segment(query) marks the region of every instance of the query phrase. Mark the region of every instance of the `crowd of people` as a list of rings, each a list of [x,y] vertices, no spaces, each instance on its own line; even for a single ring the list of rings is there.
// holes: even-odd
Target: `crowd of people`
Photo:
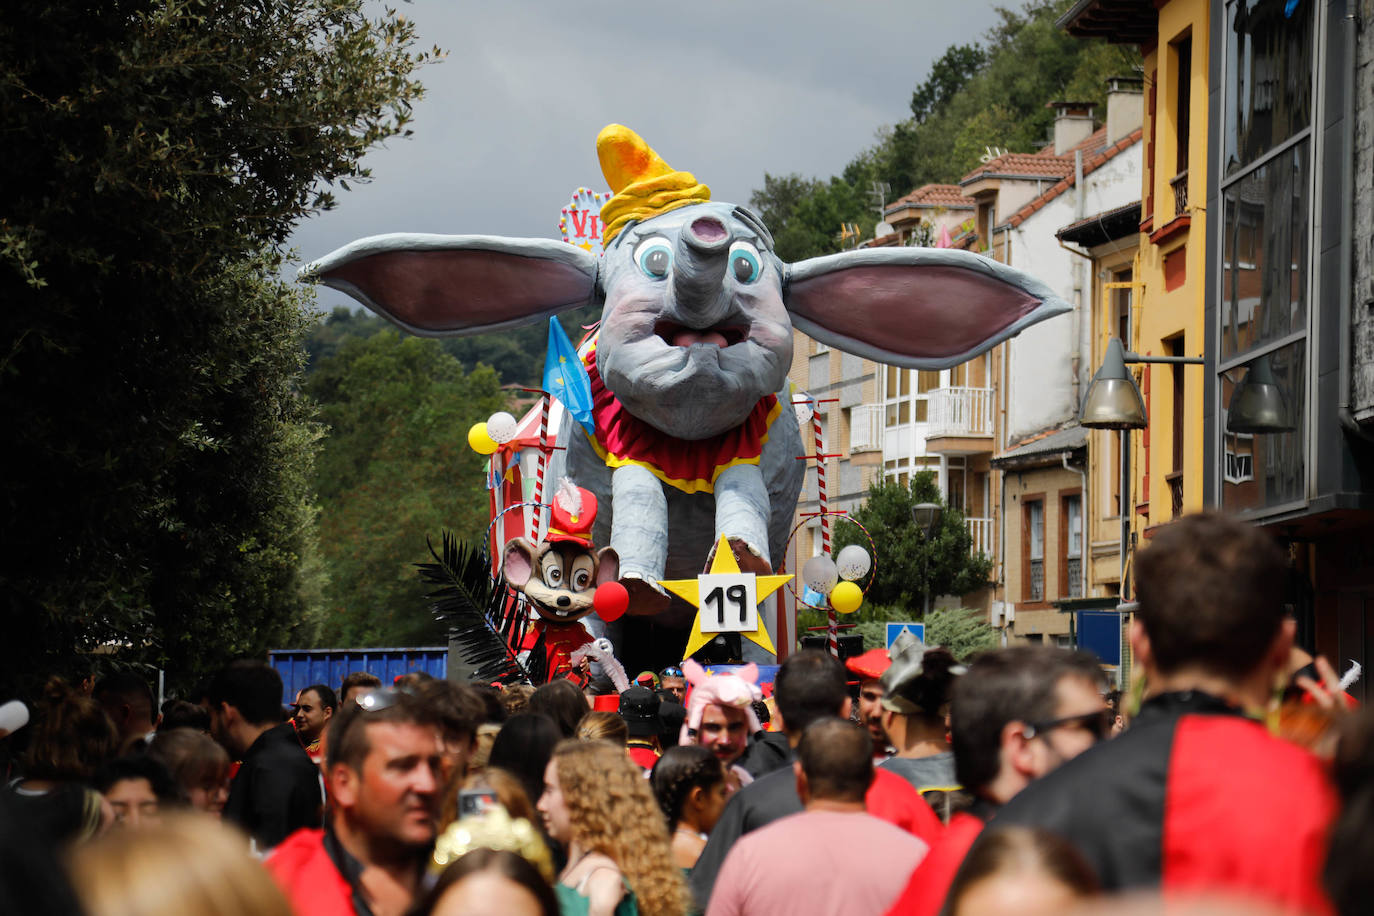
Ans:
[[[693,663],[643,675],[618,695],[593,697],[568,679],[537,686],[456,684],[412,672],[387,685],[367,671],[299,689],[286,707],[279,673],[261,661],[234,661],[189,695],[158,705],[147,681],[124,670],[79,686],[53,678],[24,725],[0,736],[8,777],[0,798],[0,912],[102,916],[427,916],[897,914],[968,916],[1081,912],[1364,913],[1374,907],[1369,862],[1374,806],[1374,720],[1341,692],[1335,670],[1293,648],[1294,621],[1284,613],[1284,556],[1262,531],[1210,513],[1161,528],[1136,560],[1138,607],[1129,627],[1137,684],[1119,699],[1094,656],[1075,650],[1021,644],[964,659],[911,639],[843,661],[821,650],[794,651],[762,687],[753,668],[708,673]]]

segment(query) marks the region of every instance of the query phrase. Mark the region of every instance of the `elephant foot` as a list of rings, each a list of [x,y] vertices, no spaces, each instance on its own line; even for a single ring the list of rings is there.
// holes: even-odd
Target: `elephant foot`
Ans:
[[[742,573],[758,575],[770,575],[774,572],[770,564],[753,548],[741,539],[729,537],[728,541],[737,564]],[[703,572],[710,572],[715,559],[715,548],[713,547],[707,558]]]
[[[670,607],[671,596],[665,593],[654,583],[649,580],[635,576],[626,576],[618,580],[628,593],[629,601],[626,612],[627,616],[654,616],[662,613]]]

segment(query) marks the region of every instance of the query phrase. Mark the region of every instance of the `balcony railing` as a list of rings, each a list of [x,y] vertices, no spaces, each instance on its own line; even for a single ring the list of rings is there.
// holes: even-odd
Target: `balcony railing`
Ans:
[[[1184,481],[1182,472],[1173,472],[1165,476],[1169,488],[1171,500],[1171,518],[1178,519],[1183,513],[1183,485]]]
[[[929,425],[926,437],[951,436],[992,436],[993,392],[992,388],[948,387],[932,390],[929,395]]]
[[[1172,178],[1170,182],[1174,195],[1175,205],[1175,216],[1184,215],[1188,210],[1188,188],[1187,184],[1188,170],[1184,169]]]
[[[1081,557],[1067,557],[1065,567],[1065,574],[1066,580],[1062,587],[1068,598],[1083,598],[1082,563]]]
[[[985,518],[965,517],[965,523],[972,539],[970,553],[974,555],[982,554],[990,558],[995,558],[996,550],[994,518]]]
[[[850,452],[871,451],[882,451],[884,444],[884,409],[882,405],[858,405],[850,409]]]

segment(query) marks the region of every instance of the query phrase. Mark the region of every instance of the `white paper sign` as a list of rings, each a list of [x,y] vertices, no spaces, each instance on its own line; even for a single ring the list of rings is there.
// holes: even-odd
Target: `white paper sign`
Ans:
[[[698,576],[700,623],[701,633],[754,632],[759,628],[755,575],[743,573],[726,573],[722,574],[703,574]]]

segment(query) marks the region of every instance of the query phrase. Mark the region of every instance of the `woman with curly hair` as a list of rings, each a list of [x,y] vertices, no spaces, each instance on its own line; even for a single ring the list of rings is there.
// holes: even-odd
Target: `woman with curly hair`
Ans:
[[[704,847],[708,836],[720,816],[729,794],[726,772],[723,763],[708,749],[699,745],[670,747],[652,769],[651,784],[671,835],[671,847],[674,864],[688,870],[694,866]]]
[[[550,836],[568,848],[568,863],[555,887],[565,915],[588,912],[589,916],[681,916],[691,905],[681,874],[672,862],[666,826],[641,770],[628,759],[623,749],[605,742],[564,741],[558,745],[546,769],[544,791],[537,805]]]

